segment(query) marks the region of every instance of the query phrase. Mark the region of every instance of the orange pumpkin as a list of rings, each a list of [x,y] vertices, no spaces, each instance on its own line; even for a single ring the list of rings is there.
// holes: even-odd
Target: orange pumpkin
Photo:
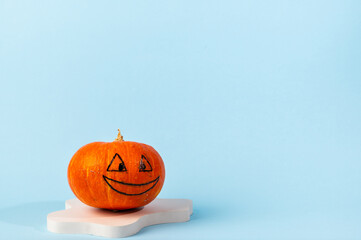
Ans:
[[[148,145],[140,143],[128,141],[124,141],[119,131],[117,140],[110,142],[96,142],[88,144],[82,147],[75,153],[70,162],[68,169],[68,182],[73,192],[80,201],[92,207],[117,210],[121,210],[135,208],[143,206],[154,200],[161,190],[165,179],[165,168],[162,158],[154,148]]]

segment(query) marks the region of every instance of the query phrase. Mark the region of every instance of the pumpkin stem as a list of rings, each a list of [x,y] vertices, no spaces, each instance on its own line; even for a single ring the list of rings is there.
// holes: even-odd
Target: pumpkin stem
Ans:
[[[114,140],[117,141],[124,141],[123,138],[123,136],[121,134],[120,129],[118,129],[118,135],[116,139]]]

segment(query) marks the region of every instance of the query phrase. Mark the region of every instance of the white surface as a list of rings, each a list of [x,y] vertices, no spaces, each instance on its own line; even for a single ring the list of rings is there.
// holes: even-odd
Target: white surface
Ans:
[[[59,211],[48,214],[47,219],[47,227],[49,231],[56,233],[81,234],[89,234],[106,237],[125,237],[136,234],[139,231],[144,227],[156,224],[178,222],[184,222],[190,220],[190,216],[192,213],[192,201],[187,199],[155,199],[154,201],[142,208],[117,212],[113,211],[94,208],[84,204],[77,199],[70,199],[72,200],[67,200],[65,204],[66,210]]]

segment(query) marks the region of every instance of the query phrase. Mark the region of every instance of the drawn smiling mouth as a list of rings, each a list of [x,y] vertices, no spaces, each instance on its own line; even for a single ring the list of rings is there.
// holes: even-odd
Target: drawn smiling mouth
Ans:
[[[121,194],[127,195],[130,196],[134,196],[143,194],[149,191],[153,188],[155,187],[159,180],[159,176],[155,179],[149,182],[139,184],[129,183],[118,181],[107,177],[103,175],[103,177],[108,186],[115,191]],[[124,185],[128,190],[131,186],[131,192],[123,192],[125,191],[120,189],[124,189]]]

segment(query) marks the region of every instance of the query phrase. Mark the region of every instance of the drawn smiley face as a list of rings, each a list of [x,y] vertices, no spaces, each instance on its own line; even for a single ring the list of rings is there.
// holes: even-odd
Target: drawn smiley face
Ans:
[[[108,186],[117,193],[129,196],[134,196],[141,195],[146,193],[155,187],[159,181],[160,175],[156,176],[154,179],[149,180],[147,177],[148,176],[139,176],[139,178],[150,181],[138,183],[117,180],[103,175],[103,179]],[[149,173],[153,171],[152,165],[148,159],[143,155],[140,156],[136,167],[135,169],[134,163],[130,170],[128,170],[126,164],[118,153],[115,153],[112,159],[107,168],[107,172],[110,172],[122,174],[128,174],[128,171],[132,171],[133,171],[132,175],[134,176],[134,170],[140,175],[143,173]]]

